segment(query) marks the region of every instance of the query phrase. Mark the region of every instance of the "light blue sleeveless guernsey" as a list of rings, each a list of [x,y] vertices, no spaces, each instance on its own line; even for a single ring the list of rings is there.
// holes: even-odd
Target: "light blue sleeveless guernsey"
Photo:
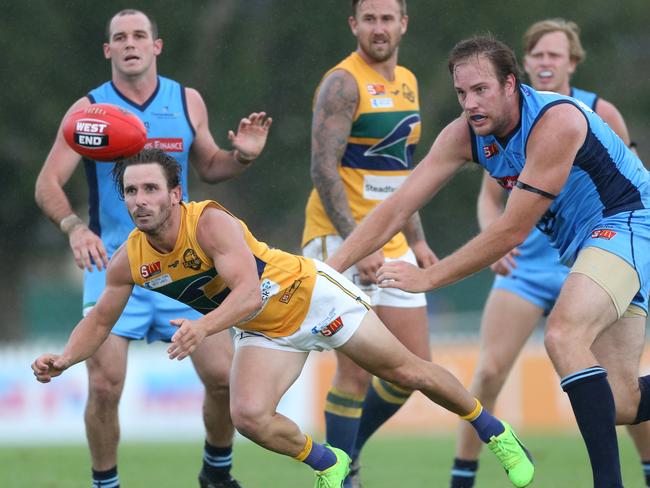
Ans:
[[[158,84],[152,96],[142,105],[135,104],[118,91],[112,82],[107,82],[93,90],[87,96],[92,103],[110,103],[128,109],[142,120],[147,130],[147,147],[161,148],[178,160],[181,166],[181,180],[184,201],[188,201],[187,180],[189,151],[195,134],[189,118],[184,88],[178,82],[158,76]],[[112,178],[113,163],[96,162],[84,159],[89,191],[89,227],[100,236],[110,257],[127,238],[134,226],[124,203],[120,198]],[[159,340],[169,341],[176,329],[168,324],[171,319],[179,317],[197,319],[201,315],[185,305],[151,291],[135,287],[125,309],[112,330],[113,334],[131,339],[145,339],[149,342]],[[84,284],[83,303],[84,315],[94,305],[105,287],[105,271],[95,271],[84,270]]]
[[[525,163],[527,140],[537,121],[549,108],[562,103],[572,104],[582,112],[588,124],[587,134],[583,146],[579,149],[565,185],[536,227],[547,235],[551,243],[561,253],[564,264],[571,265],[582,242],[600,220],[620,213],[650,208],[650,194],[648,173],[639,159],[596,113],[583,103],[570,97],[548,92],[538,92],[523,83],[520,88],[520,124],[506,140],[500,140],[493,135],[479,136],[472,133],[472,149],[474,160],[480,163],[507,191],[513,188]]]
[[[189,121],[184,89],[178,82],[162,77],[158,77],[158,85],[152,96],[142,105],[135,104],[120,93],[110,81],[90,91],[88,97],[92,103],[110,103],[124,108],[132,112],[143,121],[147,130],[147,147],[160,147],[179,161],[182,169],[183,200],[188,201],[187,187],[188,153],[194,137],[194,130]],[[114,164],[84,159],[89,191],[89,227],[102,238],[109,256],[126,240],[134,225],[123,202],[117,193],[111,174]]]

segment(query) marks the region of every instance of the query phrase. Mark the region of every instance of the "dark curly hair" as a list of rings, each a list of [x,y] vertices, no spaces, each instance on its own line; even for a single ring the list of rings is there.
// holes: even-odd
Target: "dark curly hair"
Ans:
[[[121,198],[124,199],[124,173],[127,167],[135,165],[156,163],[160,165],[166,178],[168,189],[174,188],[180,184],[181,178],[181,167],[177,160],[162,150],[153,148],[149,149],[145,149],[131,157],[120,160],[116,162],[112,172],[117,191]]]

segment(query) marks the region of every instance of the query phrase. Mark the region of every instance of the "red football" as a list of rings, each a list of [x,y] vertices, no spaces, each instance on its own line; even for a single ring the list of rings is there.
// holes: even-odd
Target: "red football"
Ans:
[[[67,116],[63,124],[63,134],[66,141],[76,152],[85,157],[99,161],[112,161],[134,155],[144,148],[147,135],[146,129],[142,121],[135,115],[129,111],[115,105],[103,103],[101,104],[93,104],[72,113]]]

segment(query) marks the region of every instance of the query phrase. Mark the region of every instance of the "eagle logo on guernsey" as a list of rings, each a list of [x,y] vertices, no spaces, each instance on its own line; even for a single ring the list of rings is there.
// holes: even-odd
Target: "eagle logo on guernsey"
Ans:
[[[194,250],[190,248],[185,250],[183,257],[183,266],[187,269],[200,270],[202,262]]]
[[[415,113],[407,116],[397,123],[394,129],[383,139],[369,148],[364,152],[364,156],[377,156],[392,159],[397,161],[406,168],[409,168],[408,145],[408,139],[414,129],[421,121],[419,114]]]
[[[402,84],[402,89],[403,97],[410,102],[413,103],[415,102],[415,93],[412,89],[411,91],[410,87],[405,83]]]

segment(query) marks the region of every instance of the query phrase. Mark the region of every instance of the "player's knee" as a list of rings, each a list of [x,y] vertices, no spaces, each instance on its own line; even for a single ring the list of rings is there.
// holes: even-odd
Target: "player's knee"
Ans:
[[[264,429],[270,424],[270,415],[266,408],[261,405],[254,402],[234,402],[231,405],[231,418],[234,426],[240,434],[252,440],[257,440],[263,437]]]
[[[230,369],[224,369],[222,370],[218,370],[202,376],[201,379],[207,394],[214,396],[227,396],[229,391]]]
[[[88,387],[89,401],[94,401],[102,406],[111,407],[119,403],[123,386],[124,378],[118,375],[112,375],[104,374],[99,370],[92,372],[89,369]]]
[[[114,408],[118,405],[122,391],[121,384],[103,378],[89,381],[89,402],[93,402],[100,408],[108,409],[110,408]]]
[[[414,368],[404,367],[397,368],[391,369],[382,372],[381,378],[390,383],[404,390],[412,391],[419,390],[423,387],[422,375],[418,374],[418,370]]]
[[[566,330],[549,322],[545,331],[544,342],[545,347],[552,361],[555,362],[563,357],[563,356],[571,346],[572,340],[570,335],[566,331]]]
[[[502,387],[508,372],[505,366],[496,361],[483,361],[476,373],[476,377],[473,386],[474,393],[481,398],[490,397],[494,397],[498,394]]]

